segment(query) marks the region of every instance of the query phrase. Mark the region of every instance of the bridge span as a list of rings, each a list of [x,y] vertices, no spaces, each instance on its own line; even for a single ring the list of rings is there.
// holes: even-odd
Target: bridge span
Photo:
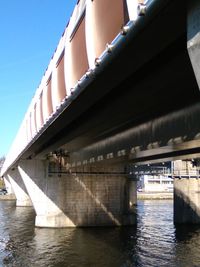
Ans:
[[[200,93],[199,89],[200,83],[199,47],[200,39],[200,3],[196,0],[185,1],[177,0],[151,0],[147,1],[135,0],[79,0],[70,19],[32,100],[3,166],[1,173],[12,186],[17,199],[17,205],[33,205],[36,212],[36,226],[45,227],[122,225],[135,224],[136,178],[130,175],[129,166],[134,163],[139,164],[180,159],[200,158]],[[200,222],[200,204],[198,200],[199,179],[181,179],[175,178],[175,214],[180,207],[184,212],[174,218],[178,222]]]

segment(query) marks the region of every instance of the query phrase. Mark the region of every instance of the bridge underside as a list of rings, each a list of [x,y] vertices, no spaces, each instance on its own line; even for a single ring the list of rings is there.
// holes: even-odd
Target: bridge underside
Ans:
[[[158,7],[155,5],[146,16],[139,21],[126,37],[125,41],[117,51],[110,54],[106,63],[99,67],[99,71],[95,74],[95,78],[89,84],[86,89],[82,91],[78,98],[67,108],[61,114],[24,154],[22,158],[42,157],[51,152],[61,149],[70,156],[72,162],[81,162],[96,163],[100,157],[101,160],[109,159],[113,161],[138,161],[162,159],[167,160],[183,155],[193,157],[200,152],[199,147],[199,108],[200,94],[187,49],[187,39],[186,4],[175,1],[167,1]]]

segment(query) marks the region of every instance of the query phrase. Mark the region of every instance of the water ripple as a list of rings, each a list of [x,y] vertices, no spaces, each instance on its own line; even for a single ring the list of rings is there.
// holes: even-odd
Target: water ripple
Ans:
[[[16,208],[13,202],[0,202],[0,266],[7,267],[112,267],[200,267],[200,228],[197,226],[183,226],[175,227],[173,223],[173,205],[172,201],[139,201],[137,206],[138,214],[137,225],[132,227],[71,229],[42,229],[34,227],[35,212],[30,208]]]

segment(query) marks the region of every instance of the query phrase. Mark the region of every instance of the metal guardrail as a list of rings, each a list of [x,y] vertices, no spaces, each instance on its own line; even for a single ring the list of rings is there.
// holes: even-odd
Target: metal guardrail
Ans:
[[[200,177],[200,173],[198,169],[194,170],[189,170],[185,169],[187,170],[174,170],[172,174],[174,177],[181,177],[179,178],[183,177],[182,178],[186,177],[188,178],[193,177],[198,178]]]

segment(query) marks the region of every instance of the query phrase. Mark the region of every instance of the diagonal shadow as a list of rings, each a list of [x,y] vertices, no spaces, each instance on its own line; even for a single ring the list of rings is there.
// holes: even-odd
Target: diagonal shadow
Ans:
[[[180,190],[175,187],[174,188],[174,223],[177,224],[200,224],[200,204],[199,206],[200,195],[198,189],[198,187],[196,192],[194,192],[193,196],[191,194],[190,197]],[[195,193],[196,195],[195,197],[194,195]]]
[[[57,175],[49,176],[46,166],[45,167],[46,162],[43,162],[42,171],[37,175],[31,174],[26,170],[20,166],[18,168],[25,185],[30,196],[37,214],[36,221],[36,226],[45,226],[38,220],[47,220],[45,223],[51,227],[80,226],[119,226],[125,224],[135,223],[135,212],[133,209],[130,215],[128,197],[129,199],[127,178],[123,177],[120,175],[107,175],[89,174],[85,175],[73,173],[71,170],[63,175],[59,176]]]

